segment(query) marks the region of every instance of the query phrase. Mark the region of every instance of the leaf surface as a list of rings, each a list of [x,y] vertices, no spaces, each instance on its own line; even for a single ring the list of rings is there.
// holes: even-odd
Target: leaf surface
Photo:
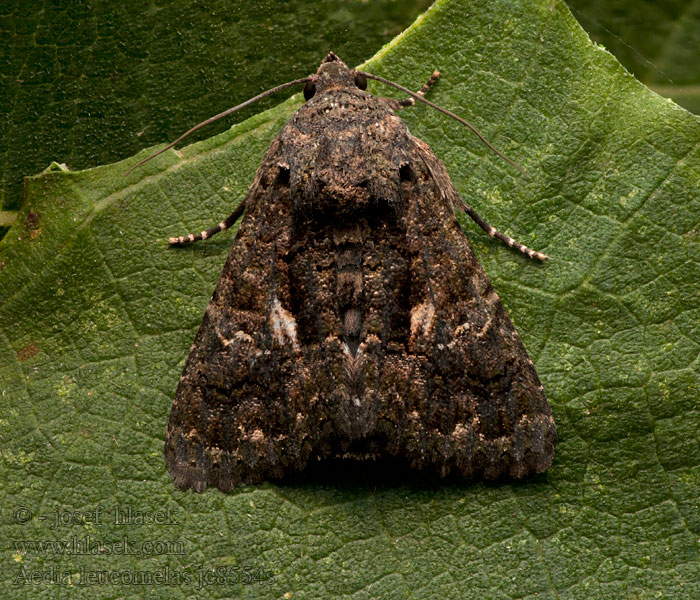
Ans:
[[[0,424],[3,518],[1,534],[7,542],[4,597],[295,598],[699,598],[700,474],[698,352],[700,333],[700,123],[698,118],[646,89],[585,35],[562,2],[444,0],[363,67],[417,90],[435,67],[443,74],[430,99],[472,121],[494,144],[526,169],[529,180],[481,146],[471,133],[425,106],[401,111],[413,134],[427,141],[444,161],[463,198],[499,229],[552,257],[544,266],[528,261],[465,222],[465,230],[538,368],[561,435],[552,469],[539,479],[494,485],[436,481],[364,467],[312,473],[307,480],[240,488],[233,493],[177,493],[165,471],[162,448],[170,405],[187,352],[232,242],[232,232],[182,250],[167,248],[167,236],[200,230],[219,221],[242,199],[266,147],[302,100],[297,96],[212,138],[166,154],[126,177],[125,170],[143,156],[82,172],[65,172],[56,167],[30,180],[19,218],[0,245]],[[45,548],[20,549],[23,540],[71,542],[97,543],[95,553],[55,555]],[[144,524],[114,523],[114,511],[143,511]],[[66,585],[30,580],[48,573],[66,574]],[[116,573],[113,580],[78,586],[92,573]],[[108,543],[126,538],[134,554],[117,553]]]

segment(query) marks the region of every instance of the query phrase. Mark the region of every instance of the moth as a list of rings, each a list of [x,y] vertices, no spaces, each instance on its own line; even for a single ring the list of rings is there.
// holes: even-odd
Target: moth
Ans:
[[[282,88],[303,83],[306,102],[285,125],[264,156],[244,200],[227,219],[207,231],[169,239],[172,246],[202,240],[232,226],[243,215],[238,232],[187,358],[172,406],[165,445],[165,462],[176,487],[201,491],[212,485],[224,491],[301,471],[311,461],[340,457],[364,460],[385,456],[403,459],[413,468],[474,479],[519,478],[549,469],[558,435],[543,388],[520,338],[457,222],[455,210],[463,210],[487,233],[532,258],[547,258],[494,229],[461,199],[444,166],[426,143],[411,135],[396,112],[419,99],[476,130],[469,123],[423,98],[440,74],[436,72],[417,94],[375,75],[354,70],[330,52],[314,75],[279,86],[200,124],[185,134]],[[378,97],[366,91],[368,77],[393,86],[410,95],[401,101]],[[477,132],[487,145],[510,162]]]

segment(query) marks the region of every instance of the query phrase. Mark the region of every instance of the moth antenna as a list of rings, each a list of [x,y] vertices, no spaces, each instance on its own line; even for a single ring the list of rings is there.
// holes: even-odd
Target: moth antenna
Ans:
[[[508,157],[496,148],[480,133],[476,127],[469,122],[448,110],[439,106],[432,102],[424,98],[421,94],[414,92],[409,89],[394,82],[379,76],[364,72],[358,72],[366,77],[380,82],[393,87],[407,94],[417,100],[426,104],[461,123],[471,129],[480,140],[491,150],[503,159],[515,167],[524,176],[529,179],[529,175],[514,161]]]
[[[170,149],[194,132],[205,126],[210,124],[263,98],[285,88],[309,82],[312,78],[306,77],[279,85],[264,92],[236,106],[226,110],[196,125],[183,134],[174,141],[160,150],[145,158],[129,169],[126,173],[127,176],[138,167]]]

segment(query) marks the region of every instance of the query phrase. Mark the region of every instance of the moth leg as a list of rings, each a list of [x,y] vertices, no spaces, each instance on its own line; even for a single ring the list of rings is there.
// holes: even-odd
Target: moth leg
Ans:
[[[546,260],[548,255],[531,249],[497,230],[483,219],[460,197],[462,207],[472,220],[484,230],[490,237],[494,237],[500,240],[510,247],[515,248],[530,258],[536,258],[540,260]]]
[[[414,106],[416,101],[414,97],[410,97],[402,100],[398,100],[390,98],[380,98],[391,106],[392,110],[401,110],[402,108]],[[425,84],[416,93],[421,96],[424,96],[437,81],[440,76],[440,71],[435,70]]]
[[[171,246],[176,246],[183,245],[197,241],[206,239],[224,230],[229,228],[239,219],[243,212],[245,207],[245,202],[241,202],[225,220],[214,226],[204,231],[195,234],[191,233],[185,236],[171,237],[168,240]]]

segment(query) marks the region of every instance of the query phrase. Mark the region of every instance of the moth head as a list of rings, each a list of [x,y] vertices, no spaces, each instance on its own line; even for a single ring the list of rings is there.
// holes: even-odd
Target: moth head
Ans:
[[[305,100],[311,99],[317,93],[333,88],[358,88],[364,90],[367,84],[366,79],[363,75],[350,68],[339,58],[331,51],[322,62],[319,67],[316,74],[306,84],[304,91]]]

